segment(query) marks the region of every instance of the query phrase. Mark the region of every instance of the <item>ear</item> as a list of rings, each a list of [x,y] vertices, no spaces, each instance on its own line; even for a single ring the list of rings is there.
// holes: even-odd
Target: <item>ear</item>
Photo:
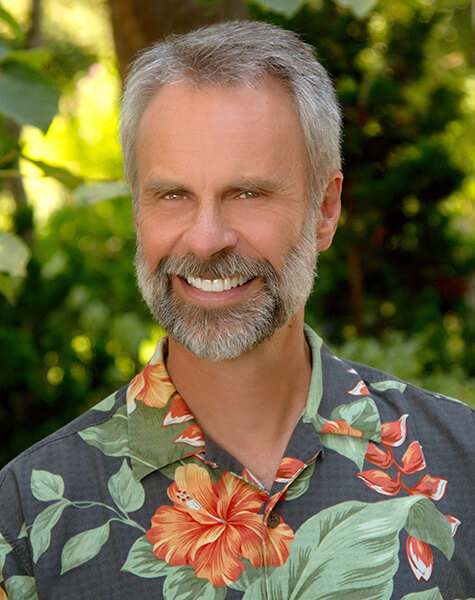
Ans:
[[[318,236],[318,251],[323,251],[329,248],[336,230],[341,210],[341,195],[343,176],[340,171],[336,171],[331,174],[328,182],[321,207],[321,214],[317,232]]]

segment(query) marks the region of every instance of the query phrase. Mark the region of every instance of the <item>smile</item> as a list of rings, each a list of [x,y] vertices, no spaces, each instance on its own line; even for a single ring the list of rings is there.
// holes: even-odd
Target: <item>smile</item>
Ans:
[[[244,277],[239,277],[220,279],[214,279],[214,280],[198,278],[193,278],[186,278],[187,284],[196,289],[207,292],[223,292],[246,284],[246,283],[251,280]]]

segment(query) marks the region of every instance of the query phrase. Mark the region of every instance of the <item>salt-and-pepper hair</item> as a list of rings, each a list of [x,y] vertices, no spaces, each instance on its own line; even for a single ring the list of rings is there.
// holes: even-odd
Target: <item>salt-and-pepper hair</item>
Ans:
[[[144,51],[132,64],[126,79],[122,100],[120,129],[125,175],[134,195],[134,209],[137,210],[138,180],[136,160],[136,140],[139,123],[148,104],[160,87],[173,82],[184,82],[196,85],[216,85],[227,86],[241,84],[254,87],[269,77],[275,78],[285,86],[299,116],[306,143],[310,167],[309,193],[317,215],[325,186],[331,173],[341,167],[340,145],[341,125],[341,114],[332,83],[326,71],[316,59],[311,46],[303,42],[293,33],[270,24],[256,21],[232,21],[204,27],[183,35],[170,35],[165,41],[157,43]]]

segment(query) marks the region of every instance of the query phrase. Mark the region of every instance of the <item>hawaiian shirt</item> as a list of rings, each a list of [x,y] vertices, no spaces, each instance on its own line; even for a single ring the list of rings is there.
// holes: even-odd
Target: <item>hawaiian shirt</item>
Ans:
[[[267,491],[254,475],[202,432],[170,379],[165,366],[166,338],[160,342],[150,363],[126,386],[62,429],[19,456],[0,472],[0,600],[126,600],[147,599],[184,600],[265,600],[453,600],[474,596],[473,537],[473,414],[469,406],[413,386],[374,369],[338,359],[308,327],[305,332],[312,351],[312,378],[307,404],[289,442],[271,489]]]

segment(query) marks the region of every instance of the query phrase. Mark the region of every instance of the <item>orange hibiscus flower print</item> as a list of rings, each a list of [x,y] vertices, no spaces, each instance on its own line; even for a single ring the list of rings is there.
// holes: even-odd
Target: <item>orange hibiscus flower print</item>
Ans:
[[[268,496],[225,471],[217,482],[213,483],[207,470],[195,464],[188,464],[177,468],[174,481],[168,489],[168,495],[174,506],[160,506],[151,520],[151,527],[145,536],[152,543],[155,556],[174,566],[191,565],[194,569],[197,577],[206,578],[216,586],[225,586],[237,580],[245,567],[240,558],[249,559],[255,567],[263,566],[265,556],[269,564],[279,566],[287,560],[293,536],[293,530],[282,521],[268,533],[264,525],[262,515],[257,514]]]
[[[135,400],[141,400],[146,406],[153,407],[161,407],[165,406],[170,398],[176,391],[167,371],[163,357],[163,345],[166,338],[162,338],[162,340],[158,343],[156,352],[142,372],[135,376],[128,386],[127,393],[127,410],[129,414],[134,411],[136,407]]]

